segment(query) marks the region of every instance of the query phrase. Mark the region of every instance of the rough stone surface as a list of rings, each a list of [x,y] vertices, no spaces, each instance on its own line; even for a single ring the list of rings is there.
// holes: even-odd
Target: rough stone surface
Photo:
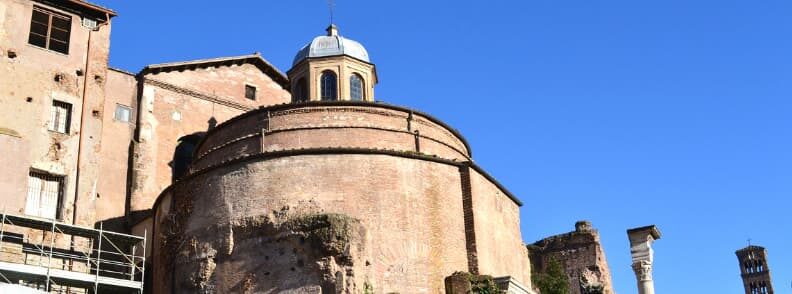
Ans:
[[[610,294],[614,293],[609,269],[598,232],[592,227],[590,222],[582,221],[577,223],[575,231],[546,238],[528,246],[534,273],[546,272],[550,259],[554,259],[562,265],[568,277],[570,294],[576,294],[599,293]]]
[[[458,169],[452,166],[382,155],[320,155],[286,157],[231,166],[196,177],[188,184],[175,186],[173,203],[192,202],[185,211],[183,228],[185,238],[196,238],[200,240],[213,240],[222,238],[216,231],[205,229],[215,223],[233,223],[264,212],[271,214],[270,219],[282,218],[284,223],[288,219],[305,215],[329,213],[346,215],[360,220],[367,233],[365,253],[360,256],[365,269],[355,272],[356,287],[368,283],[377,293],[396,292],[407,293],[442,292],[444,277],[457,270],[467,267],[461,203],[454,195],[459,195],[459,181],[454,179]],[[262,254],[249,255],[246,251],[234,251],[233,255],[263,263]],[[161,234],[158,226],[163,228],[171,226],[155,224],[156,233]],[[234,272],[215,272],[221,277]],[[160,220],[162,211],[158,210],[156,217]],[[288,285],[278,285],[279,289],[286,289]],[[288,272],[291,267],[279,268]],[[170,207],[184,207],[178,203]],[[180,195],[191,195],[188,199]],[[166,252],[177,252],[167,248]],[[177,264],[176,273],[181,271]],[[243,241],[235,239],[235,244]]]

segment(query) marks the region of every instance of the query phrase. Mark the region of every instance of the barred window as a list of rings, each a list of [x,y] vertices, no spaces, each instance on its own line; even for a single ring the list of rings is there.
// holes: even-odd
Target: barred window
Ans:
[[[29,37],[29,44],[65,54],[69,54],[69,46],[71,23],[71,17],[37,7],[33,7]]]
[[[130,120],[130,115],[131,111],[129,107],[122,105],[118,104],[115,110],[115,112],[114,117],[116,121],[123,122],[129,122]]]
[[[360,101],[364,100],[363,87],[363,79],[357,74],[353,74],[350,78],[350,94],[351,100],[356,101]]]
[[[326,101],[333,101],[338,100],[337,89],[337,78],[336,74],[332,71],[327,71],[322,72],[320,80],[321,80],[321,100]]]
[[[62,203],[64,177],[33,171],[29,172],[28,192],[25,207],[25,213],[29,215],[52,219],[60,219],[60,210]]]
[[[53,101],[48,129],[48,130],[57,132],[62,133],[68,134],[70,129],[72,105],[68,103],[60,101],[54,100]]]

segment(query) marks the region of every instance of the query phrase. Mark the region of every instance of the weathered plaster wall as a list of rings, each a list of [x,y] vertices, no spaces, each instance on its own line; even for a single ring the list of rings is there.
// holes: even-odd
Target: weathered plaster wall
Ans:
[[[3,107],[0,117],[0,127],[20,135],[15,144],[23,144],[26,148],[18,148],[3,142],[0,148],[6,157],[14,157],[13,168],[5,169],[3,173],[14,173],[11,178],[21,178],[16,173],[22,172],[24,180],[6,183],[7,191],[26,191],[28,170],[34,169],[62,176],[66,178],[64,198],[61,214],[64,221],[93,226],[93,186],[98,168],[97,153],[101,138],[103,93],[109,43],[110,25],[106,25],[91,33],[91,48],[88,54],[89,29],[81,27],[79,15],[40,4],[36,5],[72,16],[69,54],[62,54],[27,44],[33,1],[9,0],[0,2],[0,100]],[[53,99],[72,104],[72,118],[68,135],[47,131]],[[77,186],[77,151],[81,137],[83,141],[79,188],[80,194],[75,201],[75,190]],[[22,213],[25,203],[23,194],[21,200],[8,204],[7,212]],[[72,219],[75,206],[79,211],[77,220]],[[83,99],[83,87],[86,77],[88,88]],[[81,134],[81,116],[84,116],[85,126]],[[87,109],[82,109],[84,103]]]
[[[133,139],[136,120],[137,98],[137,82],[134,75],[120,71],[111,69],[108,73],[106,88],[106,97],[104,107],[102,137],[104,138],[99,155],[101,159],[100,166],[100,180],[97,185],[96,222],[104,222],[105,229],[123,232],[127,230],[124,217],[126,211],[129,163],[129,157]],[[130,109],[130,116],[128,122],[118,120],[115,115],[117,105],[122,105]]]
[[[245,63],[246,64],[203,68],[196,68],[191,70],[163,72],[147,76],[151,78],[201,92],[213,95],[252,107],[285,103],[290,101],[291,97],[288,89],[284,89],[270,77],[253,64]],[[252,100],[245,98],[245,85],[255,86],[257,90],[257,100]]]
[[[174,181],[173,174],[175,153],[181,137],[196,134],[201,135],[216,125],[261,105],[285,103],[290,100],[288,92],[252,64],[202,68],[197,68],[193,70],[166,72],[145,75],[141,96],[139,134],[133,157],[133,175],[130,208],[132,213],[149,210],[158,194]],[[244,98],[244,87],[246,83],[257,85],[259,99],[254,101]]]
[[[93,30],[81,26],[81,14],[60,9],[61,2],[53,1],[53,6],[32,1],[4,0],[0,2],[0,106],[0,188],[3,194],[3,211],[12,214],[25,215],[28,175],[31,170],[64,177],[59,215],[61,221],[91,227],[95,224],[95,194],[98,176],[104,109],[104,92],[109,49],[110,23]],[[71,17],[69,50],[67,54],[51,51],[28,44],[32,11],[34,6],[60,13]],[[54,240],[52,234],[36,230],[6,227],[6,234],[29,240],[43,240],[43,244],[54,243],[56,248],[71,248],[78,255],[91,248],[83,238],[60,235]],[[48,131],[53,99],[71,104],[71,118],[67,133]],[[6,241],[1,260],[39,265],[37,256],[24,253],[22,244]],[[65,260],[55,258],[50,266],[61,269],[66,264]],[[87,272],[85,267],[75,263],[71,270]],[[53,291],[65,290],[64,287],[54,287]]]
[[[0,190],[3,194],[2,199],[4,199],[2,209],[8,213],[20,214],[24,212],[24,205],[27,193],[26,188],[26,184],[28,180],[29,162],[27,156],[0,156],[0,173]],[[13,155],[26,155],[29,149],[28,142],[14,132],[13,134],[9,129],[0,129],[0,148],[2,148],[2,153]]]
[[[222,122],[244,111],[200,99],[184,94],[146,84],[143,88],[142,98],[140,107],[139,138],[135,152],[135,158],[133,190],[131,208],[132,212],[151,209],[155,196],[174,181],[172,167],[176,148],[180,138],[187,135],[205,132],[216,122]]]

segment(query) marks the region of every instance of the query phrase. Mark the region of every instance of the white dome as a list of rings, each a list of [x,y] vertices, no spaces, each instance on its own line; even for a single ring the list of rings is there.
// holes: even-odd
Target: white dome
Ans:
[[[370,63],[369,57],[366,49],[359,42],[345,38],[337,34],[337,29],[334,24],[327,28],[328,34],[327,36],[319,36],[313,39],[310,43],[306,45],[298,52],[293,61],[293,65],[295,65],[303,60],[307,58],[346,55]]]

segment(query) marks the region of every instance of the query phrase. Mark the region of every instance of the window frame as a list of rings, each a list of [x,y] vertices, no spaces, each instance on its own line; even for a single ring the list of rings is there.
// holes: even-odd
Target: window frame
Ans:
[[[257,87],[253,85],[247,84],[245,84],[244,96],[245,98],[250,100],[255,101],[257,100]],[[251,93],[249,92],[252,88],[252,97],[247,94]]]
[[[116,109],[115,107],[113,119],[116,121],[126,123],[130,123],[131,121],[132,112],[132,108],[128,106],[121,104],[116,103]],[[120,120],[118,117],[118,110],[120,109],[125,109],[127,112],[127,116],[126,120]]]
[[[34,5],[30,15],[31,15],[28,30],[28,44],[35,47],[65,55],[69,55],[70,50],[71,36],[73,20],[72,16],[39,6]],[[34,24],[43,26],[45,31],[46,36],[34,31]],[[40,22],[35,19],[37,13],[47,17],[47,23]],[[65,21],[65,27],[56,26],[55,19]],[[65,39],[59,38],[53,35],[53,31],[55,31],[65,35]],[[33,37],[39,38],[43,38],[44,45],[35,43]],[[64,48],[53,47],[53,40],[55,44],[59,44]]]
[[[63,101],[54,99],[52,101],[50,112],[50,120],[48,123],[48,131],[54,132],[62,134],[70,134],[72,120],[73,104]],[[58,109],[62,109],[66,110],[63,113],[65,114],[63,118],[65,121],[63,124],[63,131],[59,127],[61,126],[60,122],[60,118],[59,114]]]
[[[320,75],[320,101],[338,101],[339,99],[338,74],[331,70],[323,70]],[[332,77],[333,81],[327,81],[327,86],[332,85],[332,89],[326,87],[326,81],[325,77]],[[326,94],[326,89],[328,92],[333,91]]]
[[[27,192],[25,200],[25,206],[24,213],[27,215],[49,219],[62,220],[63,216],[62,212],[63,208],[66,189],[67,177],[63,175],[59,175],[35,169],[30,169],[28,176]],[[52,218],[42,213],[42,200],[47,192],[44,183],[51,182],[57,183],[57,193],[55,201],[54,215]],[[35,204],[36,210],[35,212],[31,210],[33,204],[29,203],[34,199],[31,199],[32,185],[33,183],[31,178],[37,178],[39,182],[37,194],[35,200],[39,202]]]
[[[352,73],[354,74],[351,74],[349,79],[350,95],[350,100],[355,101],[365,101],[366,99],[365,88],[365,82],[363,78],[360,74],[356,73]],[[353,86],[353,82],[356,78],[357,79],[359,88],[358,90],[360,95],[357,99],[354,96],[355,91]]]

